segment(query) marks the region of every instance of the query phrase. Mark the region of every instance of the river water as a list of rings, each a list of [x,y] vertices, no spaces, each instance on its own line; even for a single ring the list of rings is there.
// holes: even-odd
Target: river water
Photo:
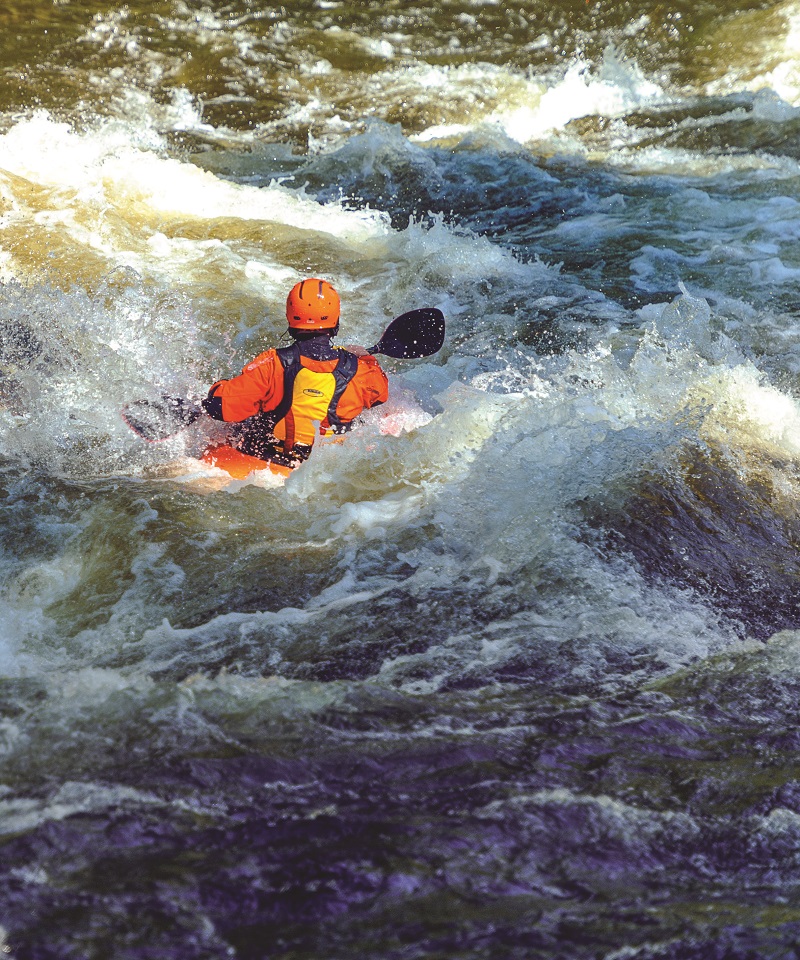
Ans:
[[[800,3],[762,0],[707,2],[305,0],[282,5],[251,0],[3,0],[0,28],[0,950],[16,960],[262,960],[545,960],[750,960],[797,957],[800,949],[800,246]],[[373,343],[392,316],[422,305],[443,309],[449,326],[444,348],[429,360],[385,360],[393,395],[341,444],[321,445],[292,477],[231,481],[196,458],[221,429],[203,421],[162,444],[144,444],[119,416],[126,402],[168,393],[195,398],[283,337],[286,290],[306,275],[326,276],[343,295],[343,343]]]

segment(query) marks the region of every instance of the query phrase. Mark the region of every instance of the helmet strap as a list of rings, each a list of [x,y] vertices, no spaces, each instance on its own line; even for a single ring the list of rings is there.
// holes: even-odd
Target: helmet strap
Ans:
[[[299,330],[291,328],[287,328],[287,332],[296,342],[304,342],[321,336],[325,336],[331,339],[337,335],[339,331],[339,323],[338,320],[334,327],[312,330]]]

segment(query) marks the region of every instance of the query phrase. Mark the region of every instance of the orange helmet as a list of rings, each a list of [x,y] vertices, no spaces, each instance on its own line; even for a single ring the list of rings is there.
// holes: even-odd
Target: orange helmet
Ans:
[[[336,291],[326,280],[311,278],[299,282],[293,287],[287,298],[286,310],[289,327],[295,330],[320,330],[335,327],[339,321],[340,309],[340,299]]]

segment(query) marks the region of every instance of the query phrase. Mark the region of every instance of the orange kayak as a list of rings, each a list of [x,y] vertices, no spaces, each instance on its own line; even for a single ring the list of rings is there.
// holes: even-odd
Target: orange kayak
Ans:
[[[227,472],[235,479],[245,479],[253,472],[267,469],[276,474],[287,476],[292,472],[291,468],[248,455],[228,445],[221,445],[209,448],[202,454],[201,461],[207,465],[214,466]]]

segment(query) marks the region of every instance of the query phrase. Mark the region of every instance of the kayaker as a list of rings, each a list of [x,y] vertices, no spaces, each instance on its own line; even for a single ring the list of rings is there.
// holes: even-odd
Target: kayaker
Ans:
[[[339,331],[340,297],[327,280],[311,278],[296,283],[287,297],[286,308],[288,331],[294,341],[291,345],[261,353],[234,378],[215,382],[201,406],[215,420],[237,423],[230,444],[246,454],[285,468],[294,468],[309,457],[315,438],[315,423],[322,436],[345,433],[364,410],[385,402],[388,398],[388,378],[376,359],[359,348],[337,348],[330,343]]]

